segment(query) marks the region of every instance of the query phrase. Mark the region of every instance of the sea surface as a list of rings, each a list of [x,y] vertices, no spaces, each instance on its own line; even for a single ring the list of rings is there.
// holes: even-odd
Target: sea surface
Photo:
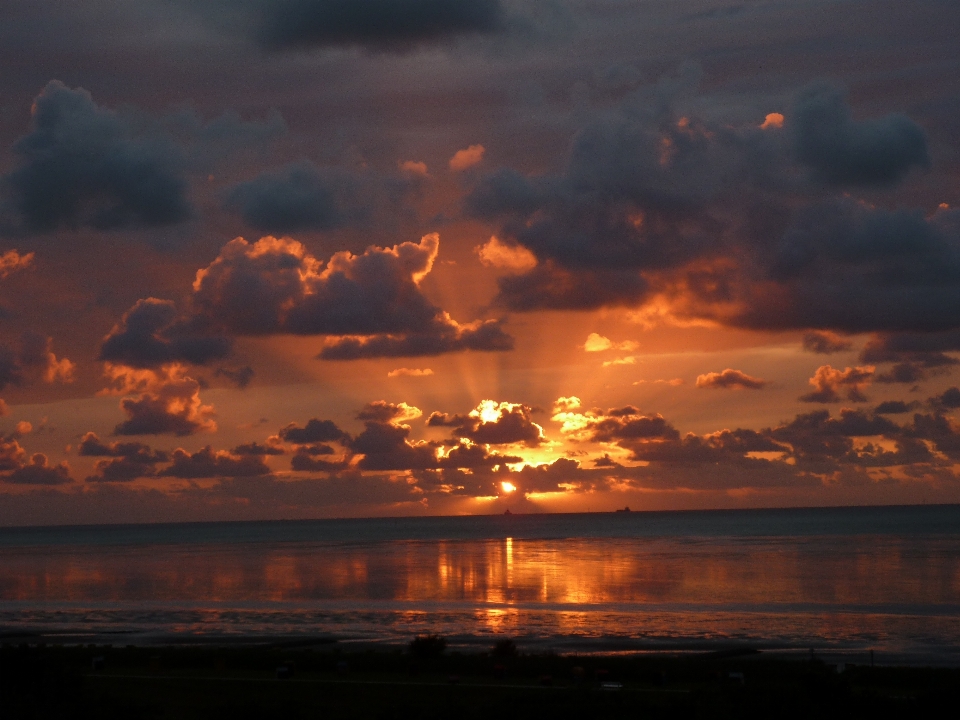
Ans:
[[[878,662],[960,665],[960,506],[684,512],[625,512],[611,513],[0,529],[0,642],[151,644],[155,643],[337,640],[342,643],[401,644],[424,632],[442,634],[454,648],[487,648],[497,639],[510,636],[522,649],[563,652],[701,652],[748,648],[771,652],[865,659],[872,650]]]

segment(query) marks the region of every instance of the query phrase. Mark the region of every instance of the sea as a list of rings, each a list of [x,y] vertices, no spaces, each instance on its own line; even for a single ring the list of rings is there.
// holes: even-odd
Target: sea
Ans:
[[[421,634],[443,635],[451,649],[482,650],[510,637],[522,651],[568,653],[701,653],[760,652],[852,662],[960,666],[960,506],[927,506],[519,515],[11,528],[0,529],[0,643],[155,645],[182,643],[340,643],[346,646],[402,646]]]

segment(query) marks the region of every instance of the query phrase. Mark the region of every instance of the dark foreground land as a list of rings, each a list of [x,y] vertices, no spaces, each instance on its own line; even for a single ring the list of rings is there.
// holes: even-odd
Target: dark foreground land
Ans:
[[[410,718],[468,720],[475,718],[785,718],[902,718],[952,715],[960,695],[960,669],[847,666],[841,671],[816,659],[784,660],[747,652],[679,656],[585,657],[515,654],[513,647],[499,647],[499,652],[461,654],[427,645],[394,650],[349,651],[332,644],[302,647],[278,646],[208,647],[0,646],[0,718],[192,718],[241,720],[259,718]]]

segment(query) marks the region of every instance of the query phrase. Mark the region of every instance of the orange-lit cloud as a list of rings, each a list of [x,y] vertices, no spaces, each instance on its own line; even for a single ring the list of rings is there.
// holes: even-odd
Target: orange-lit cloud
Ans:
[[[778,129],[783,127],[785,119],[781,113],[774,112],[766,115],[764,121],[760,126],[761,129]]]
[[[421,177],[428,177],[429,175],[428,168],[425,162],[419,161],[407,160],[399,163],[399,167],[402,172],[408,174]]]
[[[537,263],[536,258],[530,251],[521,245],[509,245],[500,241],[496,236],[492,236],[488,242],[474,248],[482,264],[486,266],[518,272],[526,271],[535,267]]]
[[[840,394],[842,390],[846,390],[845,397],[849,400],[855,402],[863,402],[867,400],[862,391],[874,379],[875,371],[874,366],[848,367],[841,371],[829,365],[823,365],[818,368],[813,377],[809,379],[809,384],[814,387],[814,391],[800,397],[800,401],[828,403],[838,402],[842,399]]]
[[[483,145],[477,144],[464,149],[458,150],[451,158],[449,162],[449,167],[451,171],[460,172],[481,162],[486,149]]]
[[[613,349],[625,351],[629,352],[635,350],[640,346],[636,341],[625,341],[617,343],[613,342],[607,338],[596,333],[590,333],[582,347],[587,352],[600,352]]]
[[[734,388],[739,389],[760,389],[767,385],[767,381],[754,377],[735,369],[728,368],[720,372],[713,372],[699,375],[696,380],[696,388],[722,389]]]
[[[30,267],[33,263],[35,253],[31,252],[21,255],[17,250],[13,249],[5,252],[0,257],[0,279],[4,279],[14,272]]]
[[[404,376],[413,377],[424,377],[433,375],[434,371],[429,368],[419,369],[421,368],[411,368],[401,367],[387,372],[387,376],[391,378]]]

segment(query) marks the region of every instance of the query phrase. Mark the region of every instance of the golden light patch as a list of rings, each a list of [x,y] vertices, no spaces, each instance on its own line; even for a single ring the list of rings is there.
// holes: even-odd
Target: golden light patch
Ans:
[[[515,492],[517,488],[514,484],[508,481],[502,481],[500,484],[502,489],[504,493],[509,494]]]
[[[783,114],[774,112],[767,114],[764,121],[760,126],[761,129],[772,129],[770,128],[778,129],[783,127],[785,119]]]

